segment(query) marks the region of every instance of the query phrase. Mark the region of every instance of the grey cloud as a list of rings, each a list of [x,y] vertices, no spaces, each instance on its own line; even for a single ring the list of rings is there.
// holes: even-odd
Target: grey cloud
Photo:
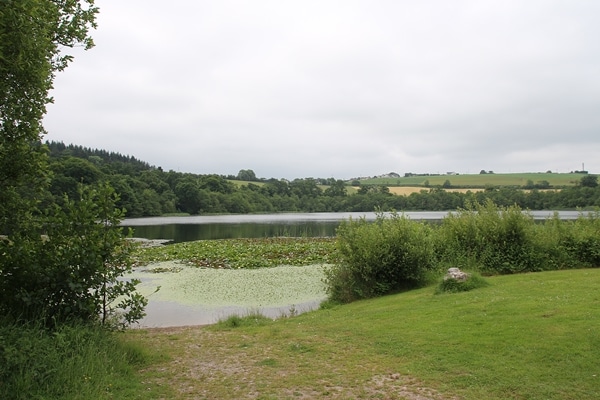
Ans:
[[[578,169],[583,160],[591,170],[600,170],[594,163],[599,145],[600,67],[600,28],[596,22],[600,14],[600,5],[586,1],[422,1],[314,1],[292,2],[268,1],[173,1],[168,8],[158,1],[98,2],[101,10],[95,48],[82,55],[56,80],[55,104],[50,107],[46,122],[49,138],[131,154],[163,168],[200,173],[235,173],[240,169],[253,168],[258,176],[273,177],[335,176],[341,178],[390,172],[479,172],[480,168],[501,171]]]

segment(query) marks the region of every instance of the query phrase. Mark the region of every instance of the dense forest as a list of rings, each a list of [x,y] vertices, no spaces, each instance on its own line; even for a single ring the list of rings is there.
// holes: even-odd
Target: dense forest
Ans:
[[[52,174],[51,193],[56,201],[62,201],[65,194],[76,197],[78,184],[93,185],[108,181],[120,196],[118,206],[124,208],[128,217],[157,216],[172,213],[205,214],[236,213],[305,212],[372,211],[377,208],[384,210],[450,210],[464,207],[471,202],[483,203],[487,198],[501,206],[517,205],[525,209],[537,210],[552,209],[571,209],[600,206],[600,191],[596,176],[590,174],[578,185],[558,191],[528,190],[504,187],[487,187],[485,191],[460,193],[446,191],[444,187],[424,188],[421,192],[403,196],[393,195],[385,185],[361,185],[358,190],[349,191],[348,182],[331,178],[306,178],[293,180],[257,178],[252,170],[242,170],[235,176],[183,173],[152,166],[131,156],[56,142],[47,142]]]

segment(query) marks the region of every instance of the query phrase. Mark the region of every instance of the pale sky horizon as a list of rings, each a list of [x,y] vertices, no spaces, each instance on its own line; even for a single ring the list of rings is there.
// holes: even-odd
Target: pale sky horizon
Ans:
[[[582,169],[600,173],[600,23],[600,2],[585,0],[505,0],[425,0],[417,2],[405,0],[303,1],[177,0],[167,3],[154,0],[99,1],[98,29],[92,32],[96,47],[86,52],[75,48],[75,61],[55,78],[54,103],[47,108],[45,139],[127,154],[166,170],[204,174],[237,174],[240,169],[252,169],[258,177],[290,179],[312,177],[345,179],[389,173],[479,173],[480,169],[497,172],[568,172]]]

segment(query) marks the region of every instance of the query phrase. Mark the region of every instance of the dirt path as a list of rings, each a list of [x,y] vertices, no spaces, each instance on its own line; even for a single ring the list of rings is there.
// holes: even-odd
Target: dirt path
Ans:
[[[219,331],[201,326],[190,327],[160,328],[137,331],[134,336],[143,343],[167,355],[171,360],[151,367],[143,372],[149,381],[155,384],[171,386],[179,399],[391,399],[420,400],[456,400],[423,387],[415,380],[374,364],[372,358],[363,363],[347,352],[352,349],[343,349],[323,338],[293,337],[276,328],[262,329],[256,333],[241,333],[236,330]],[[335,351],[328,351],[327,345],[338,347]]]

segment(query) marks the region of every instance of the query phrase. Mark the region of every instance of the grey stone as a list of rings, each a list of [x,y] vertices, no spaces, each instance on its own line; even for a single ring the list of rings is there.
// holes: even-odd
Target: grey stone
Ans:
[[[463,282],[469,279],[470,275],[460,270],[459,268],[453,267],[454,268],[449,268],[446,275],[444,276],[444,280],[453,279],[457,280],[458,281]]]

